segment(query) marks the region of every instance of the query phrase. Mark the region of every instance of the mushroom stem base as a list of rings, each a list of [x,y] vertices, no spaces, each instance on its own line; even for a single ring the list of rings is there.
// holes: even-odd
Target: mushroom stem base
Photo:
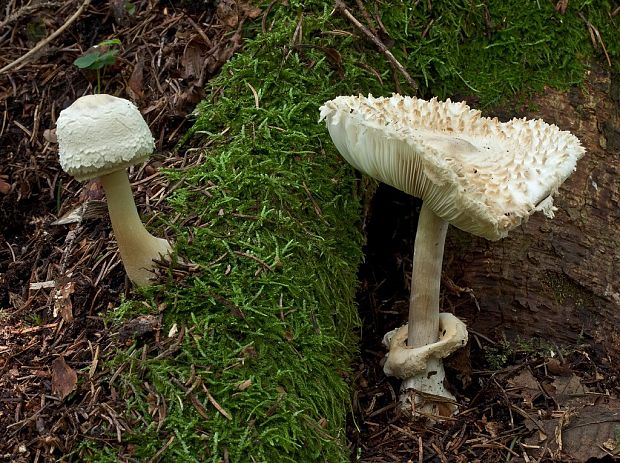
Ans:
[[[455,397],[444,387],[445,376],[445,372],[442,359],[431,358],[428,362],[426,370],[406,379],[401,383],[399,400],[401,409],[411,414],[416,417],[427,418],[435,421],[442,418],[451,416],[458,412],[458,408]]]
[[[391,331],[384,336],[383,342],[389,349],[383,368],[386,375],[393,376],[403,379],[400,398],[401,408],[411,412],[415,416],[422,418],[438,419],[457,413],[457,408],[454,397],[445,387],[445,374],[442,359],[466,344],[468,339],[466,324],[450,313],[439,313],[439,320],[438,341],[424,346],[413,348],[406,345],[408,329],[406,325]]]
[[[153,270],[156,265],[153,260],[162,259],[170,259],[173,250],[167,240],[153,236],[146,229],[142,223],[136,208],[130,183],[126,171],[122,170],[102,176],[101,181],[106,193],[109,214],[123,264],[130,280],[137,286],[146,286],[152,284],[151,279],[154,275]]]

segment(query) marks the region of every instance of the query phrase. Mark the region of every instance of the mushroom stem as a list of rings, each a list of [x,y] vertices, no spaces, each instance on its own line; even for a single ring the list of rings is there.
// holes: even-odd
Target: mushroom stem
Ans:
[[[439,328],[439,300],[443,254],[448,222],[440,218],[424,202],[421,210],[415,239],[408,323],[408,339],[407,346],[412,347],[419,347],[433,343],[438,340]]]
[[[150,280],[153,276],[152,270],[154,266],[153,260],[168,256],[173,252],[169,243],[164,239],[156,238],[147,231],[142,223],[137,211],[127,173],[124,169],[100,177],[106,194],[110,218],[119,249],[122,261],[129,279],[138,286],[144,286],[150,284]]]

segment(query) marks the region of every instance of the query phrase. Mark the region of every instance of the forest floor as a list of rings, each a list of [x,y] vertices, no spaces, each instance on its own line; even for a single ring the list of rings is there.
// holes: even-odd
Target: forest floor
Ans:
[[[98,387],[97,380],[119,372],[101,371],[106,357],[143,331],[160,338],[158,319],[139,319],[120,327],[110,327],[105,315],[132,293],[112,240],[100,184],[93,182],[81,185],[60,172],[54,128],[59,111],[83,94],[92,93],[99,77],[102,92],[128,95],[138,103],[155,137],[159,154],[131,176],[141,211],[154,218],[167,212],[165,197],[171,186],[158,172],[159,167],[184,167],[198,159],[177,154],[174,147],[192,124],[190,113],[203,96],[203,86],[243,44],[244,21],[260,21],[264,13],[242,2],[222,1],[210,10],[196,2],[177,2],[181,6],[149,1],[57,1],[31,3],[8,1],[0,14],[0,108],[3,114],[0,126],[0,372],[0,461],[44,461],[64,455],[68,462],[86,430],[100,422],[122,420],[121,411],[112,409]],[[602,366],[589,344],[560,347],[537,340],[509,342],[471,330],[469,349],[447,361],[447,373],[461,407],[458,417],[439,424],[416,424],[397,412],[398,384],[384,376],[380,365],[384,352],[380,342],[383,334],[399,324],[407,310],[407,270],[411,264],[417,202],[382,185],[368,207],[366,260],[360,272],[359,304],[363,321],[361,354],[354,367],[352,406],[347,432],[353,462],[384,462],[613,461],[620,449],[620,381],[613,365]],[[72,61],[91,52],[111,61],[99,71],[78,68]],[[17,61],[30,49],[67,24],[67,31],[23,62]],[[76,371],[88,371],[90,381],[78,384]],[[121,41],[91,48],[112,36]],[[394,223],[389,235],[377,224]],[[73,275],[71,279],[59,282],[55,275]],[[85,3],[74,23],[71,17]],[[464,289],[447,285],[454,293]],[[76,391],[71,402],[63,399]],[[78,278],[87,273],[95,278]]]

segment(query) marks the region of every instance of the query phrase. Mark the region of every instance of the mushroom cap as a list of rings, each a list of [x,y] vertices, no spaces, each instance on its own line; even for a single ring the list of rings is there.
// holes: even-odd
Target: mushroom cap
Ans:
[[[386,333],[382,342],[390,348],[384,366],[385,375],[406,379],[426,370],[430,358],[440,359],[444,358],[465,345],[468,340],[468,334],[465,323],[452,314],[447,312],[439,314],[439,341],[416,348],[407,347],[408,326],[406,325]]]
[[[320,109],[320,120],[325,119],[332,139],[341,155],[355,168],[376,179],[422,199],[440,217],[462,230],[492,240],[501,239],[538,209],[553,217],[553,194],[575,168],[577,160],[586,152],[575,136],[541,120],[514,119],[506,123],[482,116],[480,111],[471,109],[463,102],[439,101],[435,98],[429,101],[397,95],[387,98],[374,98],[370,96],[340,96],[325,103]]]
[[[154,150],[154,141],[149,128],[136,106],[128,100],[105,94],[81,96],[69,107],[61,111],[57,121],[57,135],[59,146],[59,161],[64,171],[81,181],[105,175],[145,161]]]

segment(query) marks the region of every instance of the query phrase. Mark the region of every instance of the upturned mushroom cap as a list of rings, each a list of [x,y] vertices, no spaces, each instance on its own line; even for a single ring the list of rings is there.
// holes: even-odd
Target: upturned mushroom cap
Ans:
[[[439,338],[437,342],[416,348],[407,348],[407,324],[386,334],[383,342],[389,349],[384,367],[385,375],[406,379],[426,370],[430,358],[441,359],[446,357],[466,344],[468,340],[466,325],[459,319],[450,313],[439,313]]]
[[[154,141],[148,126],[136,106],[128,100],[105,94],[82,96],[61,112],[57,121],[57,135],[59,146],[59,161],[64,171],[81,181],[101,176],[145,161],[154,150]]]
[[[515,119],[503,124],[495,118],[482,117],[480,111],[470,109],[464,102],[426,100],[395,95],[389,98],[341,96],[327,102],[320,108],[321,120],[325,119],[331,136],[341,155],[355,168],[376,179],[422,199],[440,217],[462,230],[492,240],[503,238],[531,214],[539,209],[552,218],[554,210],[552,196],[575,168],[577,161],[585,152],[576,136],[540,120]]]

